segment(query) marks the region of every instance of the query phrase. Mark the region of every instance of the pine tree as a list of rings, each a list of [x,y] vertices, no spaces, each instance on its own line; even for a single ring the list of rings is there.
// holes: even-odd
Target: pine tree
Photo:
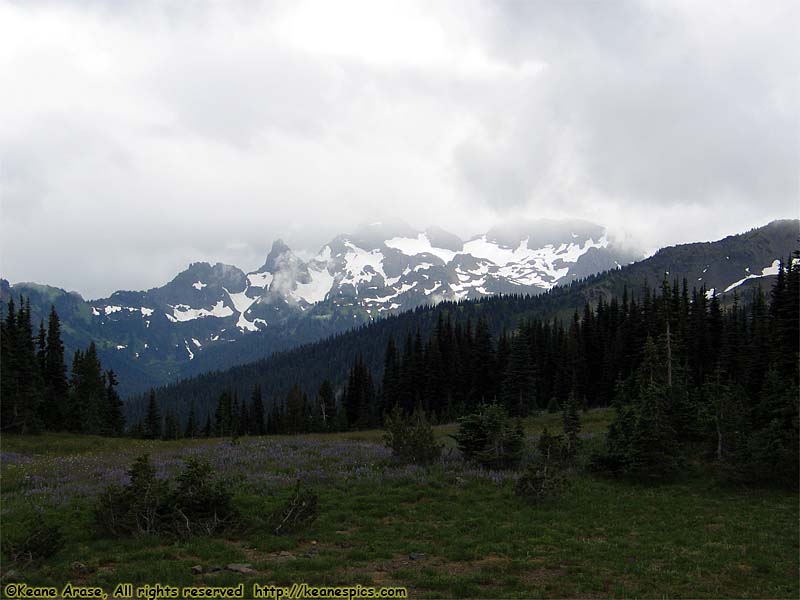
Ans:
[[[496,397],[496,357],[488,324],[486,318],[480,318],[476,327],[474,345],[472,353],[472,395],[474,404],[486,403],[494,401]]]
[[[166,414],[164,418],[163,437],[164,440],[174,440],[180,438],[180,429],[177,417],[174,412],[170,410]]]
[[[103,432],[107,435],[118,436],[123,435],[125,428],[125,418],[123,412],[123,402],[116,390],[116,387],[119,383],[113,370],[108,370],[105,374],[106,389],[105,387],[106,421]]]
[[[255,384],[251,396],[250,418],[252,419],[251,434],[260,436],[266,434],[265,421],[265,413],[261,388],[260,384]]]
[[[184,437],[188,439],[195,438],[200,433],[198,429],[198,425],[196,420],[196,416],[195,403],[193,399],[190,405],[190,409],[186,425],[184,432]]]
[[[531,371],[531,359],[529,351],[529,340],[525,332],[522,328],[512,340],[508,360],[508,364],[502,386],[502,401],[511,415],[525,417],[531,408],[537,409],[533,386],[533,379]]]
[[[86,351],[80,355],[80,361],[77,355],[73,365],[72,389],[73,397],[72,407],[79,421],[76,425],[79,432],[94,434],[108,433],[106,393],[106,387],[102,369],[94,342],[91,342]]]
[[[375,402],[375,392],[371,374],[364,361],[363,356],[359,354],[351,371],[345,391],[343,401],[347,423],[350,428],[365,428],[375,424],[371,419],[371,410]]]
[[[240,406],[240,410],[238,418],[238,434],[242,436],[247,435],[251,433],[252,425],[250,418],[250,414],[247,407],[247,403],[243,400]]]
[[[286,420],[285,425],[286,429],[286,433],[302,433],[305,429],[305,423],[304,419],[306,408],[306,400],[305,395],[299,385],[295,384],[291,389],[286,399]]]
[[[42,416],[46,429],[53,431],[59,431],[65,429],[64,412],[68,407],[69,397],[69,384],[66,373],[64,346],[61,339],[60,318],[52,305],[48,321],[47,342],[45,364],[45,396],[42,405]]]
[[[0,327],[0,400],[0,429],[7,432],[14,431],[17,427],[19,406],[17,367],[18,359],[16,351],[18,333],[16,320],[17,314],[13,297],[10,297],[5,308],[5,316]]]
[[[14,301],[9,301],[7,317],[3,333],[5,338],[3,362],[8,361],[4,369],[2,426],[4,430],[27,434],[39,432],[42,425],[40,404],[44,387],[40,362],[38,358],[31,320],[30,300],[20,297],[20,306],[15,315],[11,315],[14,309]]]
[[[145,421],[145,434],[147,439],[158,439],[162,437],[162,425],[160,413],[156,400],[155,390],[151,390],[150,392]]]
[[[394,339],[391,335],[388,341],[385,355],[383,379],[381,387],[382,397],[382,412],[386,413],[391,412],[395,405],[399,404],[401,400],[400,395],[400,360],[399,353],[395,344]]]

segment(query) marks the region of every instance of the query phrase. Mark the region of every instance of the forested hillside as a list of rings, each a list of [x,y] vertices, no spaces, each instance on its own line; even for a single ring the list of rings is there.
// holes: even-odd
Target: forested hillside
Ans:
[[[470,295],[447,296],[431,290],[446,279],[427,252],[409,257],[409,283],[396,282],[400,287],[417,285],[403,294],[410,305],[387,300],[369,313],[360,304],[382,291],[364,288],[378,278],[372,265],[362,265],[364,281],[353,299],[348,296],[327,297],[319,302],[288,306],[298,300],[274,298],[244,310],[253,299],[235,291],[245,284],[245,274],[232,267],[196,263],[162,287],[142,292],[119,291],[104,299],[86,301],[78,294],[50,286],[31,283],[11,284],[0,278],[0,302],[23,295],[30,301],[33,322],[45,319],[54,305],[61,319],[67,358],[93,341],[102,363],[119,375],[122,396],[145,393],[151,387],[267,358],[275,352],[284,351],[338,334],[393,313],[399,314],[405,306],[418,306],[450,298],[475,300],[478,288],[490,294],[522,293],[541,289],[507,284],[497,287],[479,285],[476,273],[488,268],[487,275],[502,269],[528,269],[511,250],[522,233],[511,237],[497,233],[497,241],[506,249],[498,255],[511,262],[502,267],[487,264],[461,266],[472,269]],[[554,313],[566,319],[586,301],[594,303],[600,298],[620,297],[625,286],[634,292],[646,281],[657,287],[666,273],[670,281],[686,278],[690,285],[716,291],[724,305],[732,300],[732,290],[745,290],[774,277],[777,258],[788,256],[797,246],[800,224],[795,220],[783,220],[714,242],[689,244],[662,249],[648,259],[588,279],[589,285],[580,287],[581,293]],[[553,259],[554,270],[571,268],[567,282],[607,268],[615,262],[589,260],[598,249],[592,248],[582,256],[585,266]],[[251,276],[264,286],[268,277]],[[275,271],[277,256],[266,262]],[[414,294],[418,288],[427,290],[431,295]],[[280,277],[269,284],[274,288],[284,279]],[[384,256],[383,268],[388,269],[390,259]],[[541,242],[555,243],[555,239],[541,238]]]
[[[347,379],[362,381],[369,406],[350,410],[353,414],[368,415],[367,422],[339,422],[340,427],[378,424],[384,410],[399,402],[408,410],[419,401],[437,419],[451,419],[483,401],[502,400],[516,414],[560,405],[571,394],[587,406],[609,405],[618,382],[627,379],[639,367],[646,339],[664,340],[669,322],[670,355],[675,374],[686,373],[687,386],[700,387],[708,374],[720,368],[756,395],[766,370],[765,357],[797,353],[790,337],[773,332],[778,313],[768,313],[768,299],[760,288],[748,290],[742,298],[733,292],[729,307],[723,307],[718,297],[704,288],[690,288],[688,282],[663,280],[657,289],[646,284],[623,288],[619,298],[607,291],[637,265],[590,279],[533,298],[508,296],[461,303],[447,303],[401,315],[272,358],[219,373],[212,373],[156,391],[160,406],[185,420],[191,407],[201,416],[213,413],[223,392],[241,408],[257,385],[268,406],[281,408],[294,385],[306,399],[308,416],[311,423],[319,388],[328,380],[343,405],[353,396]],[[796,289],[796,270],[782,267],[774,280],[779,289]],[[132,420],[142,419],[145,397],[131,401]],[[797,328],[786,299],[779,313],[789,320],[781,329]],[[776,297],[791,298],[791,292],[772,292],[772,307]]]

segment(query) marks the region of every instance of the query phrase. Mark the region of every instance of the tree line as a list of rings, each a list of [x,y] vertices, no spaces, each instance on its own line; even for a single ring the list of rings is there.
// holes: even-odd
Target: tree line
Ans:
[[[351,364],[345,381],[324,380],[311,395],[297,381],[285,396],[267,398],[258,382],[244,398],[234,387],[219,394],[212,410],[190,403],[187,415],[159,402],[155,390],[148,395],[146,411],[126,432],[137,437],[164,438],[254,435],[356,429],[383,426],[385,417],[396,408],[408,416],[417,408],[434,422],[452,421],[490,403],[500,403],[510,415],[521,417],[540,410],[559,410],[566,405],[618,407],[603,464],[615,471],[629,470],[650,463],[643,457],[661,444],[661,465],[674,464],[677,445],[699,441],[711,444],[718,459],[754,469],[770,456],[775,469],[795,469],[790,450],[797,435],[798,344],[800,339],[800,260],[782,262],[769,295],[756,288],[746,305],[735,297],[732,305],[724,309],[713,290],[689,288],[687,281],[665,280],[655,290],[645,283],[636,294],[624,287],[621,297],[585,305],[568,319],[531,317],[496,333],[481,313],[440,310],[426,333],[408,328],[398,344],[393,331],[387,339],[377,376],[362,352]],[[35,335],[28,304],[21,299],[19,309],[11,299],[2,322],[2,431],[29,433],[48,429],[121,436],[125,429],[115,373],[102,370],[94,344],[75,354],[68,378],[58,316],[52,308],[46,328],[42,321]]]
[[[678,445],[700,441],[712,445],[718,459],[753,464],[770,454],[785,472],[798,462],[789,455],[797,437],[798,353],[800,305],[800,261],[782,263],[774,285],[767,296],[759,287],[745,305],[735,297],[731,307],[723,308],[715,292],[689,287],[687,281],[665,281],[656,289],[644,284],[637,295],[624,288],[621,298],[585,306],[568,320],[525,318],[514,331],[493,335],[486,318],[459,320],[442,310],[429,335],[408,331],[400,346],[391,335],[385,348],[382,373],[376,378],[362,354],[357,355],[338,391],[327,378],[312,396],[295,383],[285,397],[275,397],[266,411],[260,385],[256,384],[248,400],[228,389],[219,396],[215,413],[207,415],[204,428],[194,426],[194,405],[185,429],[197,435],[235,435],[342,430],[383,426],[385,416],[397,407],[408,416],[418,407],[434,422],[448,421],[473,413],[485,404],[499,403],[514,417],[569,406],[593,407],[616,406],[619,412],[610,434],[606,463],[618,470],[649,463],[642,456],[659,448],[654,439],[670,443],[660,451],[672,466]],[[742,439],[760,440],[760,449]],[[151,396],[152,411],[158,408]]]
[[[60,431],[115,436],[125,434],[125,423],[122,400],[116,390],[118,380],[113,370],[103,370],[94,342],[90,343],[86,351],[77,350],[73,357],[70,375],[68,377],[59,316],[52,306],[46,327],[42,319],[36,333],[31,318],[30,300],[20,297],[18,308],[12,297],[4,308],[5,315],[0,322],[0,428],[5,433],[29,434],[44,431]]]

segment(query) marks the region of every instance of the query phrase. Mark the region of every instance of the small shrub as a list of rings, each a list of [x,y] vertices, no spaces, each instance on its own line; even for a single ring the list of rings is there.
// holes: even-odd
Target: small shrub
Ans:
[[[231,524],[238,519],[238,514],[232,503],[232,494],[222,481],[212,482],[211,466],[192,458],[186,460],[182,471],[176,478],[175,486],[168,480],[159,480],[147,454],[136,459],[129,472],[131,480],[127,486],[110,486],[99,495],[94,512],[96,524],[102,532],[117,536],[132,536],[154,534],[173,534],[177,535],[210,534]]]
[[[313,491],[302,488],[300,481],[298,481],[292,496],[283,506],[272,514],[270,519],[272,532],[276,535],[283,535],[292,533],[302,530],[316,520],[318,512],[318,497]]]
[[[176,533],[183,534],[203,533],[209,535],[236,521],[239,515],[233,505],[232,496],[224,481],[212,481],[212,470],[209,464],[200,461],[195,458],[191,458],[185,461],[183,470],[176,478],[177,486],[170,496],[168,506],[173,513],[172,523]]]
[[[167,507],[168,483],[156,478],[154,468],[149,459],[149,455],[145,454],[136,459],[128,472],[131,482],[125,486],[110,486],[101,493],[95,506],[95,521],[102,532],[118,536],[159,533],[162,529],[168,513]]]
[[[531,462],[517,483],[516,493],[530,503],[537,503],[549,498],[560,496],[569,485],[569,471],[568,466],[572,455],[564,443],[563,436],[553,436],[545,428],[538,441],[536,459]]]
[[[418,407],[408,419],[404,416],[399,406],[395,406],[385,420],[386,433],[384,437],[385,445],[392,450],[394,456],[402,461],[417,464],[429,464],[435,461],[441,456],[442,446],[435,439],[434,432],[423,411]]]
[[[57,525],[39,520],[30,520],[13,530],[3,532],[2,553],[8,564],[20,567],[24,567],[38,563],[52,556],[64,547],[63,537],[60,529]]]
[[[532,462],[517,482],[516,493],[530,503],[537,503],[546,499],[560,496],[568,486],[569,478],[563,467],[557,463],[545,462]]]
[[[501,405],[494,404],[483,407],[477,412],[459,419],[459,430],[454,437],[465,459],[474,461],[488,468],[503,469],[514,468],[520,464],[525,450],[525,439],[521,420],[511,418]]]

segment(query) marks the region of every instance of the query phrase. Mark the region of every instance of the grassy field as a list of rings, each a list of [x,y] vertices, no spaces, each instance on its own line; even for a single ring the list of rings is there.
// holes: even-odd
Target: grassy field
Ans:
[[[798,500],[796,492],[731,488],[697,469],[675,484],[650,487],[579,474],[564,497],[538,506],[528,505],[514,494],[515,473],[485,471],[465,464],[451,451],[440,464],[427,469],[395,465],[380,444],[381,431],[242,439],[238,445],[220,439],[173,442],[153,442],[59,435],[2,438],[2,526],[7,533],[29,518],[52,519],[62,525],[66,547],[41,564],[15,568],[20,579],[32,585],[97,584],[111,591],[116,584],[229,585],[240,581],[281,584],[304,582],[314,585],[352,584],[408,586],[410,597],[745,597],[798,598]],[[175,540],[165,538],[101,539],[92,532],[92,497],[107,484],[124,479],[125,468],[141,452],[150,452],[160,473],[172,473],[186,454],[203,456],[230,479],[246,523],[225,537]],[[289,496],[296,478],[303,478],[319,495],[319,519],[302,534],[278,537],[269,533],[264,517]],[[600,443],[611,413],[592,410],[583,416],[586,452]],[[544,415],[527,421],[528,434],[535,435],[544,427],[560,430],[558,415]],[[249,576],[210,568],[247,562],[258,572]],[[436,431],[448,445],[453,425],[442,425]],[[206,573],[192,574],[193,565],[201,565]]]

